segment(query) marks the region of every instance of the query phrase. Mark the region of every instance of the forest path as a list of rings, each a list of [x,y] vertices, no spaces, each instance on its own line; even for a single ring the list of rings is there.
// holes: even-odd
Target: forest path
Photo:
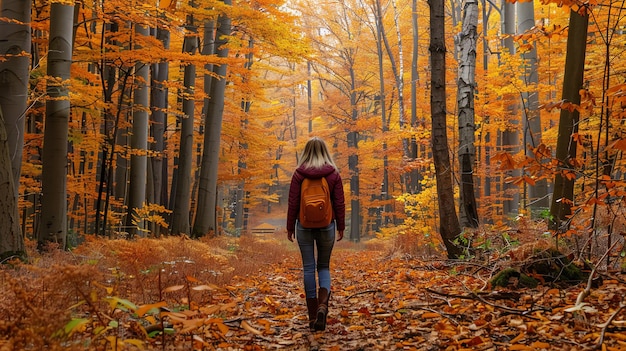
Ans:
[[[601,332],[599,325],[607,320],[612,312],[618,309],[622,296],[626,296],[626,286],[618,281],[609,280],[587,300],[602,305],[602,310],[586,309],[573,314],[564,310],[573,305],[583,286],[566,289],[542,287],[533,290],[509,289],[493,292],[485,289],[490,273],[475,265],[454,265],[444,262],[426,262],[389,256],[386,251],[343,249],[335,249],[331,264],[333,284],[327,331],[313,333],[309,332],[302,282],[301,262],[297,250],[290,252],[283,262],[258,271],[258,275],[242,278],[233,285],[246,303],[246,317],[250,333],[242,334],[237,342],[244,349],[289,350],[579,350],[594,345]],[[605,340],[609,350],[626,349],[624,325],[622,320],[606,330]],[[626,319],[623,311],[620,320]]]

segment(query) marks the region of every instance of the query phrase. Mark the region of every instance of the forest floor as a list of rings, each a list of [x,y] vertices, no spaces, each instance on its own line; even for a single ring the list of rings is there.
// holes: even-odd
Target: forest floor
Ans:
[[[507,263],[416,258],[399,252],[391,244],[375,240],[366,245],[341,241],[335,247],[331,265],[333,285],[327,329],[323,332],[309,332],[302,286],[302,269],[297,244],[288,242],[282,232],[275,235],[231,237],[200,241],[181,238],[122,240],[91,239],[69,253],[59,252],[33,256],[30,264],[5,265],[0,272],[3,296],[0,300],[0,350],[409,350],[626,350],[625,275],[603,275],[600,284],[591,288],[577,306],[576,301],[587,286],[586,281],[572,286],[541,285],[532,289],[519,287],[513,278],[507,288],[490,289],[489,279]]]

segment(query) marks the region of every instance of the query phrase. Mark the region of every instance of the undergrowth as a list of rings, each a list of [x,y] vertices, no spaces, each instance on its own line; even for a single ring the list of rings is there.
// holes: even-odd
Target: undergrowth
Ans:
[[[172,237],[157,239],[111,240],[88,237],[85,242],[70,252],[54,250],[40,255],[35,249],[36,243],[28,242],[29,262],[11,262],[0,267],[0,283],[3,293],[0,299],[0,350],[129,350],[150,348],[166,350],[175,349],[176,338],[184,338],[161,318],[163,313],[191,310],[217,302],[228,292],[227,286],[236,276],[245,276],[256,272],[267,265],[280,262],[292,248],[286,247],[283,241],[271,236],[259,237],[249,235],[238,238],[228,237],[194,240],[184,237]]]

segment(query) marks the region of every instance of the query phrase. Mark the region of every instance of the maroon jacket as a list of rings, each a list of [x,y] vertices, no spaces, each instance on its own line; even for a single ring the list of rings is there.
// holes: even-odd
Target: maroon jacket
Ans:
[[[292,233],[295,232],[295,224],[299,214],[300,206],[301,184],[305,178],[317,178],[326,177],[331,193],[331,198],[333,209],[333,217],[336,222],[336,229],[339,231],[345,231],[345,205],[343,185],[340,175],[332,166],[327,164],[320,168],[306,168],[299,167],[294,173],[292,177],[289,193],[287,221],[287,231]]]

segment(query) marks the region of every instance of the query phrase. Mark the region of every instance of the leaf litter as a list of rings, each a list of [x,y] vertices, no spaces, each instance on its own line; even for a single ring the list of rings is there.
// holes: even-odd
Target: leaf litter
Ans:
[[[385,247],[373,248],[343,242],[336,246],[331,262],[332,294],[326,331],[310,333],[303,291],[301,262],[297,247],[275,238],[253,239],[220,239],[228,250],[219,249],[218,245],[183,239],[143,239],[135,242],[96,240],[73,252],[35,258],[30,266],[2,267],[4,297],[0,301],[0,350],[24,349],[75,350],[429,350],[626,350],[626,285],[622,274],[602,274],[601,283],[585,292],[586,283],[565,287],[547,283],[533,288],[519,287],[514,280],[508,287],[493,289],[488,285],[496,266],[467,261],[425,260],[393,252]],[[64,260],[81,261],[74,265],[63,264]],[[60,347],[52,348],[53,340],[61,340]],[[583,303],[576,303],[584,295]]]
[[[603,345],[597,345],[604,324],[624,303],[626,287],[622,279],[605,279],[603,285],[594,290],[588,298],[588,305],[576,310],[571,310],[585,284],[568,288],[541,286],[534,289],[504,288],[492,291],[486,289],[488,277],[477,274],[473,266],[443,261],[427,262],[404,258],[383,257],[380,252],[336,250],[331,265],[333,284],[328,323],[326,332],[309,333],[301,279],[300,261],[297,254],[289,256],[281,263],[259,271],[257,275],[239,279],[230,289],[244,307],[238,311],[244,333],[228,334],[229,342],[245,349],[316,350],[582,350],[590,349],[619,350],[626,349],[626,313],[622,311],[605,331]]]

